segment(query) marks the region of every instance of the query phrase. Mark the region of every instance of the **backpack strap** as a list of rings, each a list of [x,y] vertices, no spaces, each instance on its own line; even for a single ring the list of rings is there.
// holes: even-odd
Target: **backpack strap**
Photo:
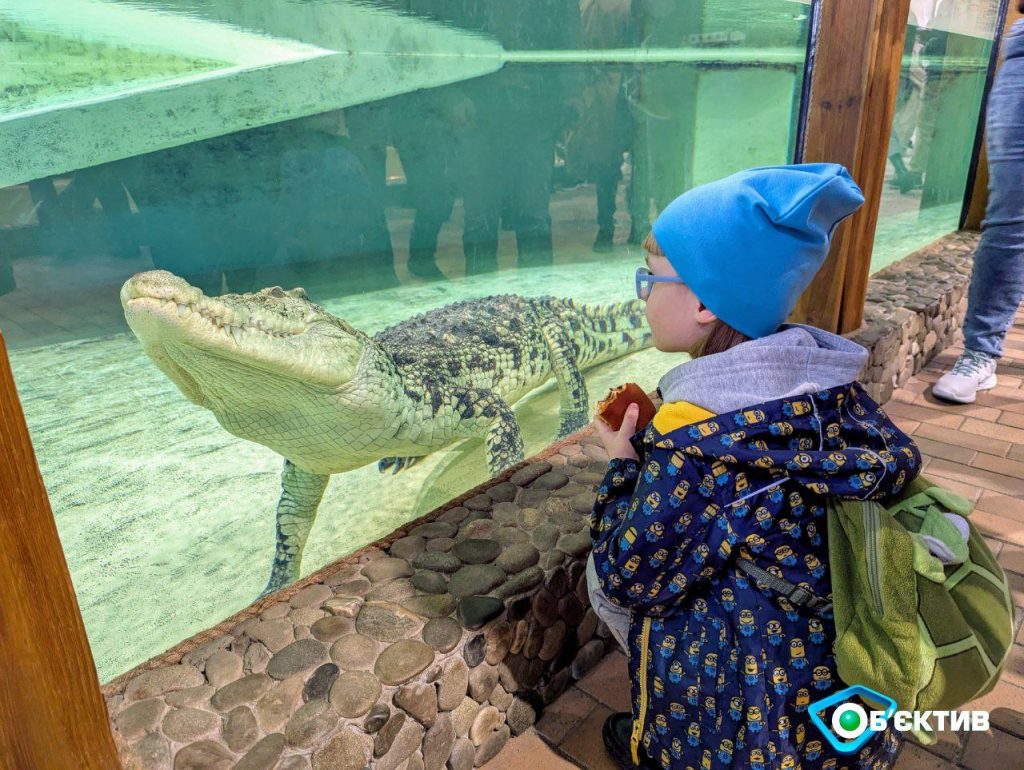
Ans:
[[[782,595],[795,606],[805,607],[820,617],[832,612],[832,604],[812,591],[779,577],[756,565],[751,560],[740,557],[736,561],[736,566],[757,581],[766,584],[772,590]]]

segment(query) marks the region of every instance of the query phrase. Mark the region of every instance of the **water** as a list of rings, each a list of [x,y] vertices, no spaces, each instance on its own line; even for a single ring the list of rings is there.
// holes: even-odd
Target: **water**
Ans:
[[[189,404],[171,382],[147,360],[134,336],[118,335],[17,351],[12,356],[20,392],[102,680],[108,678],[252,602],[265,584],[273,556],[275,503],[279,494],[281,458],[262,446],[234,438],[218,425],[210,412]],[[393,530],[399,523],[417,517],[488,476],[482,447],[463,445],[440,451],[400,475],[380,475],[374,465],[332,478],[303,558],[303,575]],[[370,292],[350,299],[326,301],[324,306],[368,332],[405,317],[409,306],[423,311],[455,299],[503,291],[508,278],[499,274],[473,281]],[[650,387],[678,358],[650,350],[588,372],[591,401],[603,397],[609,387],[629,379]],[[518,403],[516,411],[525,435],[526,453],[535,453],[554,439],[558,423],[558,395],[551,383]],[[586,288],[561,293],[590,301],[626,297],[634,263],[631,259],[589,270]],[[534,270],[516,283],[521,294],[543,293],[554,282],[567,282],[572,270]]]
[[[160,267],[184,276],[209,294],[301,285],[330,311],[368,334],[448,303],[504,292],[606,303],[630,299],[640,240],[656,212],[684,189],[749,166],[788,162],[794,145],[807,27],[806,5],[780,0],[693,4],[662,0],[623,2],[569,2],[387,2],[0,0],[0,55],[17,49],[22,68],[5,69],[0,120],[0,277],[0,323],[102,681],[106,680],[251,603],[268,579],[282,459],[266,447],[232,437],[155,367],[125,325],[117,290],[134,273]],[[480,444],[449,446],[401,474],[381,476],[373,464],[332,478],[305,550],[302,574],[308,574],[488,478]],[[647,350],[585,372],[591,404],[612,386],[633,379],[649,389],[680,357]],[[552,380],[514,405],[529,455],[551,443],[557,431],[558,395]],[[40,66],[53,75],[32,82],[27,73]]]

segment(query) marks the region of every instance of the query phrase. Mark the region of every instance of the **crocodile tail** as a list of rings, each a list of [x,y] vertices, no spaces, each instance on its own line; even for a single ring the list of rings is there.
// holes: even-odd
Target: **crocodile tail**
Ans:
[[[578,360],[582,368],[597,365],[649,347],[652,343],[652,335],[646,320],[645,304],[638,300],[602,305],[587,305],[563,300],[558,312],[571,331],[574,339],[580,346]]]

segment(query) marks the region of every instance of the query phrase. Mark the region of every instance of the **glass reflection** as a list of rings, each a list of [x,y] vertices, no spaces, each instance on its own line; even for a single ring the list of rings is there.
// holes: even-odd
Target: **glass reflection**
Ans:
[[[364,3],[218,0],[69,0],[58,25],[54,1],[0,0],[0,46],[63,73],[102,43],[119,64],[80,81],[47,75],[44,89],[29,90],[23,69],[0,74],[23,98],[0,117],[0,145],[20,148],[0,163],[0,320],[102,679],[106,679],[248,604],[265,584],[274,549],[274,504],[280,488],[281,456],[225,432],[210,413],[192,406],[146,354],[125,323],[117,291],[133,273],[169,270],[209,295],[302,285],[311,299],[360,331],[371,335],[423,312],[494,294],[551,295],[597,305],[630,299],[641,241],[655,212],[686,188],[752,165],[784,162],[791,156],[806,46],[806,6],[786,0],[727,2],[688,0],[415,0]],[[490,475],[480,445],[447,447],[392,477],[370,465],[336,476],[326,491],[305,549],[302,572],[310,572],[481,482]],[[559,395],[552,382],[515,403],[527,455],[549,445],[559,430]],[[591,403],[628,378],[652,388],[666,363],[647,349],[584,371]]]
[[[958,4],[947,0],[913,0],[909,13],[901,74],[888,152],[887,183],[881,202],[872,260],[872,272],[958,228],[978,123],[978,115],[991,56],[999,8],[999,0],[978,0]]]

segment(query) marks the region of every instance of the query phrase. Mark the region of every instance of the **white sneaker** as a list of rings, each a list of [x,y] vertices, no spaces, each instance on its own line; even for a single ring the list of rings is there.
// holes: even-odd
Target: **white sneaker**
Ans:
[[[932,392],[936,397],[953,402],[966,404],[975,402],[977,391],[989,390],[995,387],[997,383],[996,373],[997,359],[981,352],[966,349],[958,358],[950,372],[942,376],[933,387]]]

